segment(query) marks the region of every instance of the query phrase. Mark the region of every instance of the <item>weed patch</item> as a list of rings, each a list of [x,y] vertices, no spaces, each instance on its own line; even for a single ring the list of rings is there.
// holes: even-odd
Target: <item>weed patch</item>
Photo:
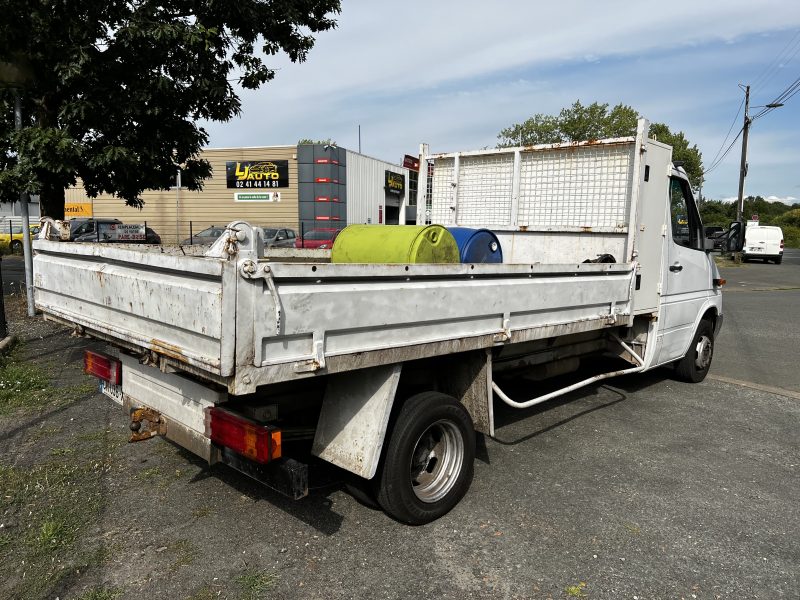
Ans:
[[[123,592],[118,588],[95,587],[76,597],[75,600],[114,600]]]
[[[30,468],[23,468],[0,465],[0,512],[4,526],[3,537],[0,546],[4,559],[0,563],[0,596],[26,598],[47,597],[69,573],[88,564],[88,556],[92,555],[88,533],[94,528],[105,501],[102,480],[110,466],[109,461],[85,455],[80,462],[69,456],[70,463],[56,462],[43,463]]]
[[[52,401],[52,392],[49,385],[49,379],[43,371],[35,366],[17,362],[12,356],[0,362],[0,414],[7,414],[22,409],[34,410],[48,404]]]
[[[256,572],[247,572],[240,575],[235,579],[236,583],[242,591],[242,600],[257,600],[262,598],[263,594],[275,585],[278,579],[277,574],[266,572],[268,571],[258,571]]]

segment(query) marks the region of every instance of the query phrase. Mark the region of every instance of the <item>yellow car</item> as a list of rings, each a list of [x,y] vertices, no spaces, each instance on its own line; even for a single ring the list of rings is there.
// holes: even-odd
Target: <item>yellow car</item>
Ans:
[[[23,251],[22,224],[5,224],[0,227],[0,250],[5,252],[9,251],[15,254],[21,254]],[[30,237],[32,238],[39,233],[40,229],[39,223],[30,225]]]

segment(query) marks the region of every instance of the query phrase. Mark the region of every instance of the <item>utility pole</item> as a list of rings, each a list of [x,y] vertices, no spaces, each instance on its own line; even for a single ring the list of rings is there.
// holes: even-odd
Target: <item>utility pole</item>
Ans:
[[[28,192],[22,191],[19,196],[20,200],[22,221],[22,239],[24,259],[25,277],[28,316],[35,317],[35,309],[33,293],[33,276],[32,249],[30,235],[30,225],[28,203]],[[21,96],[19,90],[15,90],[15,127],[16,131],[22,130],[22,117]]]
[[[743,218],[744,194],[744,184],[748,169],[747,160],[748,139],[751,122],[749,115],[749,105],[750,85],[745,86],[745,103],[741,158],[737,208],[737,221],[742,222]],[[733,260],[737,263],[741,263],[741,252],[736,252]],[[740,234],[744,236],[744,226]]]
[[[745,86],[745,105],[744,118],[740,172],[738,196],[737,217],[737,221],[741,221],[743,216],[744,190],[744,184],[748,169],[747,160],[748,139],[750,126],[752,121],[749,116],[749,103],[750,85]]]

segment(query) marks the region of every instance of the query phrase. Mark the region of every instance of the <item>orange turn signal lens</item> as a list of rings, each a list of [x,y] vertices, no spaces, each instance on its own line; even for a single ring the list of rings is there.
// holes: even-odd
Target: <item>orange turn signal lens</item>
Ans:
[[[713,280],[713,285],[716,287],[721,287],[725,285],[726,283],[726,279],[722,278],[716,278],[714,279]]]

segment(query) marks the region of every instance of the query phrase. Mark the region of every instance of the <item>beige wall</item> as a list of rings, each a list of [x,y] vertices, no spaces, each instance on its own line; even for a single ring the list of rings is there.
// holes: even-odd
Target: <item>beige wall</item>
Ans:
[[[145,204],[142,210],[127,206],[120,199],[104,195],[93,200],[88,199],[82,187],[68,189],[66,193],[66,203],[92,202],[95,217],[115,217],[126,223],[140,223],[145,221],[161,236],[164,243],[171,243],[189,236],[189,222],[192,221],[192,231],[196,233],[211,225],[224,225],[234,220],[241,219],[262,226],[285,226],[298,230],[298,179],[296,153],[297,146],[220,149],[206,149],[201,156],[210,162],[213,170],[213,176],[206,181],[202,192],[181,191],[179,204],[176,217],[176,191],[145,191],[142,195]],[[233,193],[262,190],[235,190],[226,187],[226,161],[289,160],[289,187],[269,189],[280,192],[280,202],[235,202]]]

